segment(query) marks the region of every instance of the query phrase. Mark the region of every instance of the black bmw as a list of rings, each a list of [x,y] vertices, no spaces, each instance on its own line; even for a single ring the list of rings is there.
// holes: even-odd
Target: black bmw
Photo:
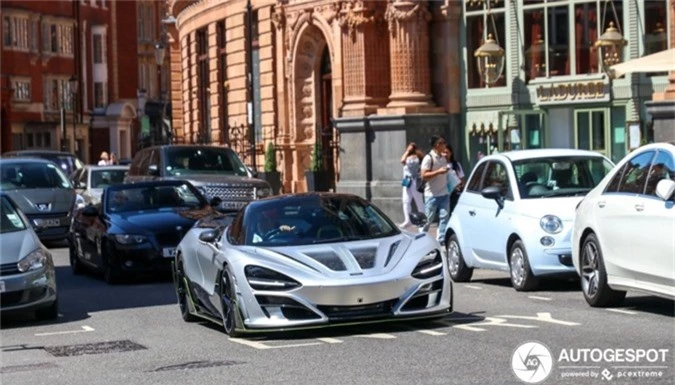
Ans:
[[[175,181],[158,181],[115,185],[104,189],[100,203],[88,206],[76,213],[71,230],[70,255],[70,264],[74,274],[79,274],[87,267],[103,271],[106,282],[113,283],[119,281],[123,274],[142,273],[158,271],[169,271],[176,247],[184,235],[199,218],[219,213],[211,206],[220,202],[208,202],[189,182],[177,180]]]

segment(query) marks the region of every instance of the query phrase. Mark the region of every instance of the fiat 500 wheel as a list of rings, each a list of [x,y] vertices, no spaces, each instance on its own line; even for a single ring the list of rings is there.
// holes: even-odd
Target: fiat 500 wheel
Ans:
[[[517,240],[513,244],[510,250],[509,257],[510,274],[512,285],[516,291],[530,291],[535,289],[538,285],[539,281],[533,274],[531,270],[528,257],[524,245],[521,240]]]
[[[456,234],[452,234],[446,244],[446,253],[448,261],[450,275],[453,281],[458,282],[469,282],[473,273],[473,268],[467,267],[463,258]]]

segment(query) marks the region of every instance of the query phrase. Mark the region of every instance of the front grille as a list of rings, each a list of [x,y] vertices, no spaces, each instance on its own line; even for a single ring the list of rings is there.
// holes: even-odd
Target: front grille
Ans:
[[[47,287],[41,287],[37,288],[33,288],[25,290],[16,291],[1,293],[0,296],[0,303],[4,306],[11,306],[28,303],[34,302],[44,297],[47,291]]]
[[[320,316],[295,300],[286,297],[266,296],[255,296],[262,309],[269,319],[271,316],[267,308],[270,307],[279,307],[284,317],[290,320],[295,320],[318,319]]]
[[[18,268],[18,266],[16,262],[12,262],[14,263],[9,263],[0,265],[0,276],[7,276],[21,273]]]
[[[26,216],[30,219],[57,219],[55,218],[67,219],[70,217],[70,213],[66,212],[61,212],[63,213],[48,213],[30,214],[26,214]]]
[[[156,233],[155,237],[157,241],[160,246],[173,247],[177,246],[180,242],[183,236],[183,233],[179,231],[170,231],[172,232]]]
[[[375,318],[390,315],[397,300],[390,300],[372,304],[352,306],[318,306],[318,309],[326,315],[330,320],[346,320],[358,318]]]
[[[224,200],[253,200],[255,197],[254,188],[250,186],[239,186],[217,185],[204,185],[207,197],[218,197]]]

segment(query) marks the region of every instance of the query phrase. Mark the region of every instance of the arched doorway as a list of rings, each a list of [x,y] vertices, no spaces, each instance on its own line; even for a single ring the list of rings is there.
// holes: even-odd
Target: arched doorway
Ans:
[[[332,75],[332,67],[329,49],[326,45],[323,51],[319,75],[319,110],[320,116],[319,125],[317,129],[317,135],[320,136],[321,146],[325,163],[324,166],[328,174],[328,188],[335,191],[336,177],[336,157],[337,140],[333,124],[333,108]]]

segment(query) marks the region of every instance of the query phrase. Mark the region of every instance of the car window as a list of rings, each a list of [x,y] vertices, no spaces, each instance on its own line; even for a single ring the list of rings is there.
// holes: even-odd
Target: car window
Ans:
[[[177,208],[194,208],[205,206],[206,202],[200,196],[198,191],[190,185],[175,185],[140,186],[132,185],[124,185],[123,188],[108,189],[106,196],[106,209],[109,213],[132,212],[139,212],[153,210],[166,211],[173,210]]]
[[[153,151],[152,149],[149,159],[149,161],[146,168],[153,165],[157,166],[159,169],[160,165],[160,152],[158,149],[154,149]]]
[[[175,147],[166,149],[166,161],[165,169],[167,174],[174,176],[178,176],[198,174],[231,174],[243,176],[248,176],[247,169],[235,152],[228,148],[208,147]]]
[[[54,163],[21,163],[19,164],[11,164],[3,165],[0,176],[0,182],[3,189],[24,189],[47,188],[71,188],[71,184],[66,177]]]
[[[663,179],[675,180],[675,163],[672,155],[669,151],[660,150],[652,163],[652,165],[647,180],[646,186],[644,194],[656,197],[656,187],[659,181]]]
[[[647,152],[639,154],[630,159],[624,172],[618,188],[618,192],[624,193],[639,194],[643,194],[651,163],[651,161],[655,154],[655,151],[647,151]]]
[[[239,245],[243,244],[244,238],[243,228],[243,224],[244,210],[241,210],[237,215],[231,225],[228,231],[228,241],[232,244]]]
[[[482,162],[473,173],[467,185],[467,191],[470,191],[480,193],[480,185],[482,176],[486,166],[487,162]]]
[[[111,185],[119,184],[124,182],[124,179],[127,174],[127,170],[121,169],[91,169],[91,183],[89,187],[93,189],[101,189]]]
[[[0,233],[6,233],[10,232],[19,231],[26,229],[26,225],[18,211],[16,209],[6,197],[2,197],[0,202],[0,206],[3,210],[0,210]]]
[[[626,163],[623,167],[615,173],[609,183],[608,183],[604,192],[607,193],[617,192],[620,182],[625,171],[629,165],[629,163]]]
[[[84,171],[80,174],[81,176],[77,181],[80,183],[84,184],[86,186],[88,183],[89,174],[89,170],[88,169],[84,169]]]
[[[495,186],[500,187],[503,194],[508,198],[512,197],[507,170],[503,163],[497,161],[491,160],[488,164],[486,168],[485,175],[483,182],[481,186],[481,190],[486,187]]]
[[[149,163],[150,150],[143,150],[135,156],[131,166],[130,167],[130,175],[147,175],[147,170]]]

